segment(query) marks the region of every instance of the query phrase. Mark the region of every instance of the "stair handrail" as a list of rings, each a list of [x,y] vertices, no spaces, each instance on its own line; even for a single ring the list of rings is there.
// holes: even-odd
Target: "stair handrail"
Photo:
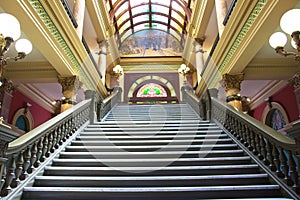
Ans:
[[[203,96],[200,98],[197,96],[195,94],[192,87],[188,85],[184,85],[181,89],[182,93],[183,102],[185,102],[190,105],[193,110],[204,120],[206,120],[209,118],[208,116],[210,112],[208,110],[210,106],[208,104],[206,99],[208,98]]]
[[[9,143],[6,153],[7,164],[4,165],[0,175],[1,181],[0,180],[1,197],[7,196],[11,192],[16,189],[20,183],[28,178],[30,174],[37,170],[40,165],[63,144],[70,137],[77,132],[80,127],[88,123],[90,110],[91,99],[88,99],[81,102],[32,130]]]
[[[289,196],[295,199],[300,199],[300,184],[299,180],[300,164],[300,145],[296,143],[296,141],[278,132],[268,126],[248,115],[242,112],[238,111],[234,108],[226,103],[216,98],[216,91],[212,89],[207,91],[207,93],[200,98],[195,95],[189,86],[182,86],[183,100],[191,106],[195,111],[200,110],[199,115],[208,116],[209,120],[216,123],[220,127],[240,145],[244,150],[248,152],[255,161],[275,180],[278,185],[280,185]],[[202,115],[201,112],[207,113]]]
[[[113,107],[121,101],[121,97],[122,89],[121,87],[115,87],[110,95],[101,102],[100,107],[98,113],[99,111],[98,118],[99,116],[98,120],[101,121],[108,113]]]
[[[299,175],[300,165],[300,149],[294,140],[276,131],[268,126],[248,115],[235,109],[226,103],[214,97],[211,97],[211,109],[212,113],[211,120],[213,121],[221,127],[246,151],[252,155],[252,157],[284,190],[289,196],[295,199],[300,199]]]

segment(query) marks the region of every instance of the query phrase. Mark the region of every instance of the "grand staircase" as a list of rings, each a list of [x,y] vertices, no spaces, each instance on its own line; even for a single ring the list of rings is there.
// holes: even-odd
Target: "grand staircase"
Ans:
[[[159,199],[164,200],[215,199],[251,198],[255,199],[262,198],[283,198],[280,187],[272,182],[267,174],[224,132],[216,124],[201,120],[188,105],[182,104],[172,105],[120,105],[114,108],[103,121],[93,125],[88,125],[65,149],[59,156],[53,160],[52,164],[46,167],[41,175],[36,177],[33,185],[25,188],[21,199],[65,199],[96,199],[115,200],[119,199],[138,200]]]

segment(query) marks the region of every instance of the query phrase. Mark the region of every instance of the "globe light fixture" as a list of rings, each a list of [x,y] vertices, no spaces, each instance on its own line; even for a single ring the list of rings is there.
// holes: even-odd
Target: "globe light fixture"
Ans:
[[[21,33],[20,24],[18,20],[12,15],[7,13],[0,13],[0,78],[2,77],[3,67],[7,64],[8,60],[14,60],[16,61],[20,59],[23,59],[26,55],[30,53],[32,49],[32,45],[29,40],[23,39],[18,40],[17,39],[20,37]],[[17,40],[17,41],[15,46],[18,53],[15,57],[11,58],[12,57],[7,57],[5,56],[11,45],[15,40]]]
[[[294,56],[297,61],[300,62],[300,24],[296,22],[298,21],[296,20],[300,18],[300,9],[293,9],[288,11],[281,17],[280,24],[281,29],[286,33],[286,34],[282,33],[283,32],[277,32],[272,35],[271,36],[269,40],[270,45],[275,49],[276,53],[277,53],[284,56]],[[287,33],[291,36],[292,40],[292,46],[298,51],[294,52],[289,52],[284,49],[285,44],[286,44],[288,39],[287,39],[286,35]]]
[[[180,68],[178,69],[178,73],[182,74],[184,77],[185,77],[188,72],[189,74],[190,68],[185,65],[187,64],[181,64]]]
[[[119,83],[119,78],[122,74],[123,76],[123,69],[120,65],[116,65],[113,69],[113,74],[116,78],[117,82],[118,85]]]

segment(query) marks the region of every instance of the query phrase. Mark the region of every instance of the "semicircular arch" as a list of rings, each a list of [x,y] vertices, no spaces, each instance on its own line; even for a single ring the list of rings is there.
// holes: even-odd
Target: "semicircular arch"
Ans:
[[[170,91],[170,95],[174,97],[176,96],[176,92],[174,87],[170,81],[160,76],[154,75],[147,75],[149,76],[145,76],[138,79],[133,83],[129,89],[127,96],[128,98],[132,98],[136,89],[140,87],[142,85],[146,83],[152,82],[150,81],[153,80],[160,83],[166,87]]]

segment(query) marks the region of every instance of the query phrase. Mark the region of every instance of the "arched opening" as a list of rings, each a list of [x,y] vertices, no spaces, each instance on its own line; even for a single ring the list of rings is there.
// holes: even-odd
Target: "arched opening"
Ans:
[[[265,108],[263,114],[262,118],[265,124],[269,126],[275,130],[278,131],[284,128],[285,125],[289,123],[289,119],[288,118],[287,113],[283,107],[278,103],[274,102],[271,102],[270,105]]]
[[[171,92],[168,87],[159,82],[155,80],[150,80],[148,81],[142,82],[139,86],[134,89],[133,96],[129,99],[129,104],[161,104],[174,103],[178,103],[178,99],[175,97],[171,97]]]

